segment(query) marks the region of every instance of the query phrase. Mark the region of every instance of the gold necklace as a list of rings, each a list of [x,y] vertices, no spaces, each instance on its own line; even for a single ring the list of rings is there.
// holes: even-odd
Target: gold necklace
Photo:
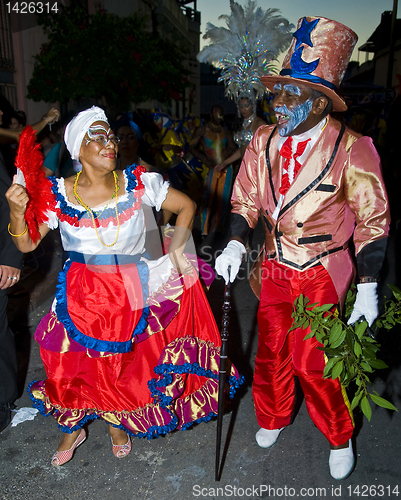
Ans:
[[[77,201],[89,211],[94,214],[96,220],[97,219],[103,214],[103,213],[110,203],[110,200],[103,209],[99,212],[97,212],[86,205],[83,201],[79,196],[77,192],[77,187],[78,179],[81,173],[81,171],[76,174],[74,182],[74,187],[73,194]],[[111,200],[117,196],[117,192],[119,191],[119,181],[118,177],[115,172],[114,170],[113,172],[115,183],[115,188],[113,193],[111,197]],[[116,186],[116,182],[117,180],[117,184]]]
[[[111,199],[115,198],[115,210],[117,222],[117,233],[114,242],[111,244],[107,244],[103,242],[98,232],[96,225],[96,220],[104,211],[107,207],[109,203],[104,208],[97,216],[95,220],[94,211],[90,207],[86,205],[80,197],[77,190],[78,186],[78,180],[82,171],[79,171],[75,177],[73,189],[73,194],[78,203],[84,207],[87,211],[91,217],[93,226],[95,230],[97,237],[103,246],[107,247],[111,247],[115,245],[118,239],[119,235],[120,226],[118,212],[117,202],[119,186],[119,181],[118,176],[114,170],[113,173],[115,184],[115,188]]]

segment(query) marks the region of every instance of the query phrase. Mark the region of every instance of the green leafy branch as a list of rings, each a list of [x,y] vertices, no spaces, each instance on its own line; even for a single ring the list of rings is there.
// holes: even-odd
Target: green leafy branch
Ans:
[[[381,407],[396,411],[398,411],[394,405],[380,396],[372,387],[370,376],[377,369],[383,369],[388,367],[384,362],[376,357],[380,347],[366,321],[357,322],[353,325],[348,325],[340,319],[333,304],[326,304],[319,306],[315,303],[311,303],[307,297],[301,295],[294,301],[293,322],[291,329],[311,327],[310,333],[305,336],[304,340],[314,337],[322,346],[316,347],[325,353],[327,360],[323,373],[324,378],[339,379],[341,384],[346,388],[355,383],[356,389],[351,404],[351,409],[360,408],[370,422],[372,414],[370,401]],[[401,322],[401,291],[393,285],[388,285],[393,293],[394,299],[386,300],[384,311],[372,325],[373,329],[383,328],[389,330]],[[354,286],[347,294],[345,306],[345,318],[349,317],[352,311],[356,295]]]

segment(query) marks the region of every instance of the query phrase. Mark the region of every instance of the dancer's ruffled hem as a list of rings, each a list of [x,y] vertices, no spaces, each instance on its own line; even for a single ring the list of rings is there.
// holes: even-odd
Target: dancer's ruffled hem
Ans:
[[[45,416],[53,415],[56,419],[59,427],[65,432],[70,433],[81,428],[89,421],[101,418],[115,427],[121,428],[131,436],[144,437],[151,439],[175,430],[186,430],[194,424],[209,420],[217,414],[218,396],[218,382],[219,348],[208,342],[191,337],[176,339],[165,348],[157,366],[154,370],[158,376],[147,383],[154,402],[135,410],[113,411],[89,408],[77,409],[71,409],[52,404],[47,394],[44,381],[36,381],[30,384],[28,391],[35,407]],[[182,378],[182,374],[193,374],[206,378],[205,382],[196,390],[187,396],[183,396],[185,385]],[[244,382],[244,378],[238,374],[235,368],[231,366],[231,374],[228,380],[230,388],[228,395],[233,396],[239,386]]]

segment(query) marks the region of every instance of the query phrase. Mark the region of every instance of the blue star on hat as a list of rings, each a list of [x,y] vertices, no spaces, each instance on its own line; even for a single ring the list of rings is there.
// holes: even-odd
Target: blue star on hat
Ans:
[[[295,50],[297,50],[303,43],[312,47],[314,46],[311,40],[311,33],[316,26],[320,19],[316,19],[310,22],[307,21],[305,17],[302,19],[302,23],[299,29],[293,33],[293,37],[295,37],[297,41],[296,43]]]

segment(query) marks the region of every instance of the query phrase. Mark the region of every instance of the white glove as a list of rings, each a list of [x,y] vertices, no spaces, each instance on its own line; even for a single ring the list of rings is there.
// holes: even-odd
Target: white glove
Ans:
[[[369,326],[371,326],[373,322],[377,317],[379,312],[378,307],[377,283],[362,283],[357,285],[357,294],[352,313],[348,321],[348,325],[353,324],[361,318],[364,315]]]
[[[232,239],[227,245],[220,256],[216,258],[215,267],[217,274],[223,277],[227,286],[229,281],[232,282],[234,281],[239,271],[243,256],[246,252],[245,246],[238,241]],[[228,270],[229,266],[231,265],[230,276]]]

